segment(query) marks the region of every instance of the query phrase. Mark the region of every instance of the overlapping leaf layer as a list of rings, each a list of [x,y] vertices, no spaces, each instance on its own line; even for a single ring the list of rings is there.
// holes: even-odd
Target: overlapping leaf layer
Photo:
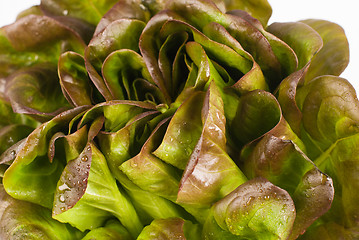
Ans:
[[[297,22],[268,24],[272,9],[267,1],[174,0],[166,1],[129,0],[111,1],[72,1],[42,0],[41,4],[22,12],[16,22],[0,29],[0,77],[2,81],[0,92],[0,139],[1,143],[0,236],[5,239],[298,239],[354,239],[359,237],[358,193],[359,187],[359,103],[354,90],[348,81],[339,76],[349,62],[348,42],[342,28],[331,22],[313,19]]]

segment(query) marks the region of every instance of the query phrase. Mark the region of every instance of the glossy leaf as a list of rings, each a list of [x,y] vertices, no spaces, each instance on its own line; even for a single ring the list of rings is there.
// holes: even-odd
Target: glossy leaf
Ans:
[[[286,191],[272,184],[264,178],[256,178],[241,185],[231,193],[221,200],[214,204],[211,211],[212,213],[208,219],[204,227],[204,237],[207,239],[287,239],[290,234],[296,214],[293,201]]]
[[[291,22],[287,23],[274,23],[267,27],[267,31],[268,31],[275,35],[288,44],[295,52],[298,59],[298,69],[303,68],[306,64],[310,62],[315,55],[319,52],[323,45],[323,41],[321,37],[314,29],[310,27],[306,24],[301,22]]]
[[[201,208],[209,207],[215,202],[224,197],[247,180],[245,176],[232,160],[226,153],[226,140],[225,136],[226,132],[225,127],[226,123],[224,115],[223,103],[216,85],[212,82],[204,100],[201,119],[203,125],[201,135],[191,155],[181,180],[180,187],[177,197],[177,202],[183,204],[197,206]]]
[[[328,176],[321,172],[304,154],[299,148],[290,141],[286,141],[269,135],[265,135],[256,146],[252,153],[245,163],[245,172],[249,178],[262,177],[266,178],[272,183],[286,190],[292,196],[296,209],[297,213],[290,239],[295,239],[307,229],[314,221],[320,217],[330,209],[334,196],[333,180]]]
[[[56,189],[57,182],[66,163],[63,159],[54,159],[52,163],[49,160],[47,154],[48,153],[49,141],[54,133],[65,130],[69,121],[75,116],[86,109],[85,106],[59,114],[50,121],[43,124],[34,130],[27,138],[23,147],[17,155],[14,161],[5,173],[3,181],[4,187],[8,194],[17,199],[28,201],[51,209],[52,207],[54,193]]]
[[[60,54],[66,51],[74,51],[83,55],[85,43],[77,33],[51,18],[44,16],[29,15],[20,19],[14,23],[1,28],[0,33],[0,40],[1,44],[0,51],[1,60],[0,76],[5,77],[9,75],[20,68],[32,66],[39,63],[50,63],[56,66],[60,55]]]
[[[318,32],[323,40],[323,47],[317,55],[313,59],[306,78],[306,82],[316,77],[323,75],[333,75],[338,76],[344,71],[347,66],[349,62],[349,46],[347,38],[343,29],[338,24],[325,20],[309,19],[307,20],[303,20],[302,22],[308,25]]]
[[[93,89],[91,87],[90,83],[85,66],[84,60],[82,56],[74,52],[66,52],[60,56],[58,65],[58,69],[60,80],[61,87],[64,95],[71,104],[75,106],[91,105],[93,101],[92,94]]]
[[[179,218],[171,218],[167,219],[158,219],[154,220],[151,224],[145,227],[137,239],[139,240],[164,239],[162,240],[180,239],[197,240],[201,239],[200,236],[200,231],[197,225],[191,223],[190,221]]]
[[[160,115],[157,118],[158,112],[147,112],[138,116],[130,123],[116,132],[112,133],[106,132],[101,132],[98,136],[100,143],[100,148],[107,160],[110,169],[115,178],[120,182],[130,197],[136,209],[142,213],[140,216],[145,222],[154,220],[152,219],[186,216],[180,208],[176,205],[168,200],[148,191],[143,190],[132,182],[120,169],[121,164],[134,157],[139,153],[144,142],[143,141],[149,137],[150,132],[154,130],[154,126],[164,117]],[[138,135],[142,135],[140,139]]]
[[[3,127],[13,124],[17,124],[29,126],[35,128],[40,124],[40,123],[29,116],[21,114],[15,113],[13,111],[10,103],[1,97],[0,98],[0,126]]]
[[[134,51],[138,51],[138,44],[140,35],[145,25],[144,22],[138,20],[132,19],[120,19],[115,21],[110,24],[101,32],[96,35],[90,42],[85,52],[85,60],[86,68],[88,72],[91,79],[97,88],[106,100],[111,100],[115,97],[111,95],[101,75],[102,64],[108,55],[112,52],[116,50],[123,49],[129,49]]]
[[[63,172],[57,185],[57,189],[54,198],[53,218],[63,222],[67,222],[76,227],[82,231],[99,227],[104,223],[104,221],[112,216],[116,216],[134,237],[138,235],[142,229],[142,225],[133,206],[129,201],[126,195],[120,191],[117,186],[115,180],[111,174],[104,157],[93,143],[89,143],[84,149],[79,157],[68,163]]]
[[[219,3],[220,4],[223,2],[225,6],[225,10],[228,11],[240,9],[245,11],[255,18],[259,20],[264,27],[266,26],[272,14],[272,9],[270,5],[267,0],[253,0],[235,1],[226,0],[222,1],[214,1]]]
[[[13,108],[14,112],[33,115],[41,120],[42,119],[46,120],[56,115],[65,110],[69,109],[69,105],[64,97],[61,93],[61,89],[58,80],[59,82],[55,69],[50,66],[42,65],[44,66],[33,67],[19,71],[11,76],[7,84],[6,93]]]
[[[0,236],[3,239],[26,239],[65,240],[80,239],[83,235],[83,233],[67,224],[63,224],[51,218],[51,211],[48,209],[38,205],[24,201],[17,200],[9,196],[5,191],[1,184],[0,188]]]
[[[34,130],[32,127],[24,125],[13,124],[7,126],[0,129],[0,155],[4,152],[10,147],[15,144],[19,141],[25,138]]]
[[[165,131],[167,125],[166,122],[161,122],[156,129],[154,129],[152,134],[144,144],[139,154],[123,163],[120,168],[126,175],[129,179],[141,188],[145,190],[174,201],[176,199],[176,195],[178,191],[179,180],[180,176],[174,167],[163,162],[151,153],[157,146]]]
[[[86,236],[81,240],[90,240],[94,239],[103,240],[128,240],[132,239],[132,238],[128,232],[118,221],[114,220],[111,220],[107,221],[104,227],[100,227],[90,231],[90,232],[86,234]]]
[[[41,6],[42,10],[51,15],[69,16],[77,18],[82,19],[94,25],[98,25],[97,24],[105,13],[118,1],[113,0],[99,1],[71,1],[67,0],[59,2],[52,0],[41,0]]]
[[[157,149],[152,153],[162,160],[180,169],[184,169],[188,162],[189,158],[195,147],[201,134],[202,124],[200,116],[202,110],[204,95],[202,91],[189,96],[191,97],[180,106],[172,118],[161,143]]]

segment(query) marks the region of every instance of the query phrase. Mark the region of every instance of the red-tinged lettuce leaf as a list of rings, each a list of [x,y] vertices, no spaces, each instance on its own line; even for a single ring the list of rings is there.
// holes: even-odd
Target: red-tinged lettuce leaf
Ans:
[[[212,204],[225,196],[247,180],[243,174],[226,152],[226,122],[224,112],[223,102],[220,96],[220,93],[213,81],[207,92],[203,105],[201,117],[202,123],[201,134],[191,155],[182,177],[180,184],[176,202],[186,205],[195,206],[201,208],[209,208]]]
[[[213,2],[206,0],[197,1],[190,0],[186,1],[171,1],[167,3],[167,8],[180,16],[184,21],[201,31],[203,30],[205,26],[212,22],[216,22],[225,27],[228,31],[243,47],[246,51],[250,53],[260,66],[265,76],[269,78],[271,87],[274,88],[277,83],[290,72],[286,71],[288,64],[291,66],[296,64],[296,58],[294,53],[286,44],[264,30],[261,31],[254,26],[244,18],[230,14],[226,14],[220,11]],[[189,5],[193,7],[188,8]]]
[[[235,116],[232,122],[231,122],[229,134],[233,137],[235,144],[242,146],[258,138],[272,129],[278,124],[281,118],[281,111],[279,106],[274,96],[268,92],[260,90],[256,90],[243,95],[239,100],[238,108],[235,111]]]
[[[201,112],[203,105],[203,101],[205,96],[205,92],[194,92],[177,110],[171,120],[161,143],[157,149],[152,153],[157,157],[173,166],[183,170],[186,166],[191,155],[200,137],[202,130]]]
[[[144,228],[140,234],[137,239],[140,240],[155,240],[159,239],[164,240],[185,239],[192,240],[197,240],[201,239],[201,232],[199,226],[187,220],[180,218],[170,218],[166,219],[156,219],[149,225]]]
[[[137,115],[132,119],[122,128],[115,132],[106,132],[104,131],[100,132],[98,136],[100,148],[104,154],[107,159],[109,166],[115,177],[119,174],[120,170],[119,168],[121,164],[135,156],[140,152],[141,148],[154,129],[150,129],[153,127],[149,127],[151,121],[157,116],[158,116],[159,112],[155,111],[148,111]]]
[[[172,101],[169,89],[165,88],[170,84],[165,82],[165,77],[161,71],[158,60],[161,46],[166,40],[161,41],[157,36],[160,37],[160,31],[162,26],[167,20],[175,18],[176,19],[181,19],[175,13],[168,11],[162,11],[151,18],[143,30],[140,37],[139,46],[141,54],[146,64],[148,70],[153,80],[158,87],[164,95],[168,105]]]
[[[69,223],[82,231],[102,226],[106,220],[112,216],[117,217],[125,228],[128,230],[132,237],[137,237],[143,227],[133,206],[124,192],[118,188],[116,182],[109,169],[105,158],[91,141],[76,159],[69,162],[62,173],[58,183],[54,199],[53,218],[63,222]]]
[[[14,144],[5,151],[0,155],[0,179],[2,184],[2,179],[4,176],[5,172],[10,165],[12,164],[16,157],[18,152],[22,149],[26,140],[27,139],[23,139]]]
[[[158,112],[149,111],[138,115],[125,126],[116,132],[100,132],[98,136],[101,151],[103,152],[107,160],[110,169],[113,175],[125,189],[139,213],[141,218],[144,222],[149,223],[154,219],[160,218],[179,217],[187,217],[183,210],[178,206],[168,200],[150,192],[142,189],[133,183],[120,169],[122,163],[136,156],[140,151],[141,147],[154,129],[158,122],[166,116],[166,114],[158,115]]]
[[[318,225],[314,225],[308,229],[308,231],[302,236],[297,239],[302,240],[312,240],[323,239],[332,240],[343,239],[347,240],[354,239],[358,239],[359,235],[358,229],[354,228],[352,229],[344,228],[343,226],[339,225],[334,222],[327,222],[329,223]]]
[[[35,129],[29,126],[17,124],[11,124],[0,129],[0,155],[5,152],[8,148],[15,144],[19,141],[27,137],[27,136]]]
[[[21,18],[25,17],[29,15],[37,15],[42,16],[44,15],[39,5],[34,5],[30,7],[24,10],[23,10],[17,14],[16,19],[17,20]]]
[[[85,237],[80,240],[94,240],[92,239],[101,240],[131,240],[132,238],[131,236],[126,229],[127,228],[124,228],[120,222],[114,219],[110,219],[110,220],[106,222],[105,226],[94,229],[87,233]]]
[[[301,21],[308,25],[318,32],[323,40],[323,48],[319,52],[313,59],[305,79],[306,83],[316,77],[324,75],[333,75],[338,76],[344,71],[347,66],[349,62],[349,46],[347,38],[343,29],[338,25],[332,22],[327,21],[325,20],[310,19]]]
[[[5,190],[14,198],[38,204],[51,209],[52,207],[54,193],[56,189],[57,182],[66,163],[65,159],[57,158],[50,162],[48,155],[49,142],[55,133],[60,132],[66,132],[69,121],[78,114],[86,109],[86,107],[81,107],[61,113],[51,120],[41,125],[37,128],[29,135],[20,151],[18,152],[14,161],[6,171],[3,180]]]
[[[224,44],[212,40],[195,28],[187,23],[182,21],[176,20],[169,20],[162,26],[160,34],[163,38],[167,38],[168,36],[177,32],[181,32],[185,31],[189,33],[189,36],[193,36],[194,41],[200,44],[203,48],[208,56],[225,69],[228,69],[229,75],[232,75],[232,79],[236,81],[244,74],[248,72],[251,69],[252,65],[250,58],[243,50],[239,53]],[[214,25],[209,25],[206,27],[206,31],[211,31],[210,28]]]
[[[7,101],[3,99],[2,93],[0,93],[0,128],[4,127],[8,125],[16,124],[25,125],[34,128],[36,128],[40,123],[29,116],[23,114],[15,113],[14,113],[10,103]]]
[[[285,190],[290,194],[293,199],[297,213],[290,239],[296,239],[299,235],[304,233],[307,228],[317,219],[330,209],[334,196],[334,191],[333,182],[331,178],[320,171],[306,155],[291,141],[281,139],[267,134],[258,143],[249,157],[245,161],[245,173],[251,179],[257,177],[263,177],[267,179],[272,183]]]
[[[184,81],[187,77],[189,72],[184,60],[185,56],[185,45],[189,38],[190,37],[186,31],[175,32],[167,36],[159,51],[158,58],[158,64],[161,71],[167,88],[172,99],[175,99],[181,91],[185,83]]]
[[[114,101],[110,101],[98,104],[94,106],[85,113],[78,125],[80,127],[96,119],[100,116],[104,115],[104,131],[109,132],[116,132],[127,124],[129,120],[133,119],[137,115],[147,111],[152,111],[156,110],[155,106],[152,104],[144,102],[116,100],[115,100]]]
[[[86,71],[84,58],[80,55],[74,52],[66,52],[61,55],[59,59],[58,66],[58,71],[60,80],[60,84],[62,89],[63,94],[69,102],[74,106],[91,105],[94,101],[93,93],[94,89],[91,85],[90,80]]]
[[[0,61],[1,65],[0,72],[0,77],[5,77],[9,75],[20,68],[32,66],[39,63],[50,63],[56,66],[59,58],[60,54],[66,51],[73,51],[84,54],[85,44],[79,35],[69,28],[57,21],[48,17],[44,16],[29,15],[20,19],[14,23],[1,28],[0,33],[0,40],[1,44],[0,51]]]
[[[72,160],[78,157],[87,143],[88,137],[88,130],[87,126],[83,126],[82,128],[70,134],[66,135],[61,132],[59,132],[53,135],[49,142],[48,155],[50,162],[52,162],[56,154],[59,154],[63,158],[65,158],[67,163]],[[60,143],[57,142],[60,141]]]
[[[263,75],[262,71],[259,66],[254,60],[252,56],[242,48],[241,44],[231,35],[229,33],[223,26],[215,22],[211,22],[203,28],[203,34],[212,40],[231,48],[241,56],[245,58],[250,62],[252,62],[250,70],[246,72],[245,71],[243,76],[239,79],[233,79],[236,83],[232,86],[240,95],[253,90],[258,89],[268,90],[268,86]],[[231,61],[229,58],[224,61]],[[217,61],[216,59],[213,60]]]
[[[77,18],[66,16],[47,16],[58,22],[62,25],[70,29],[80,36],[83,40],[87,44],[91,38],[95,29],[95,27],[89,23]],[[22,11],[17,15],[16,20],[17,21],[22,18],[24,18],[31,15],[41,16],[45,16],[46,14],[42,9],[40,5],[35,5],[31,7]]]
[[[272,9],[270,5],[267,0],[246,0],[238,1],[226,0],[222,1],[216,0],[214,1],[220,9],[224,12],[226,12],[239,9],[244,11],[251,15],[253,17],[259,20],[261,24],[265,28],[272,14]],[[223,6],[222,8],[220,7]]]
[[[258,19],[254,18],[245,11],[241,10],[234,10],[227,13],[238,17],[250,24],[259,31],[266,38],[270,45],[273,51],[281,66],[281,71],[282,77],[288,75],[296,70],[298,65],[298,59],[295,52],[284,42],[277,36],[272,34],[265,29],[259,21]],[[276,83],[280,82],[281,79],[276,79]]]
[[[314,159],[320,154],[324,152],[334,143],[338,140],[358,133],[359,113],[359,103],[354,89],[346,79],[334,76],[322,76],[312,80],[308,84],[298,86],[296,93],[296,99],[297,105],[302,114],[302,137],[305,143],[312,151],[308,153],[310,158]]]
[[[144,62],[141,56],[133,50],[123,49],[112,52],[106,59],[103,64],[102,71],[105,82],[114,99],[129,99],[139,101],[147,101],[152,102],[157,105],[165,102],[164,96],[159,89],[153,82]]]
[[[64,0],[60,1],[52,0],[41,0],[41,7],[42,11],[49,15],[62,16],[68,16],[77,18],[85,21],[91,24],[96,26],[102,17],[118,0],[97,0],[93,1],[75,0]]]
[[[287,239],[291,232],[295,218],[296,213],[293,201],[289,194],[284,190],[274,185],[264,178],[255,178],[241,185],[224,198],[213,205],[211,212],[204,226],[203,235],[205,239],[283,239]]]
[[[96,35],[104,29],[108,25],[112,22],[117,20],[126,18],[133,19],[137,19],[144,22],[148,22],[148,21],[151,16],[151,14],[147,8],[141,3],[134,3],[137,1],[129,0],[122,0],[124,1],[119,1],[108,11],[106,13],[101,19],[99,23],[97,24],[96,29],[94,35]]]
[[[274,23],[268,26],[266,30],[279,38],[285,42],[293,49],[296,54],[298,58],[298,69],[302,69],[307,63],[309,63],[322,47],[323,45],[323,41],[320,35],[312,28],[306,24],[301,22],[287,22],[283,23]]]
[[[48,120],[61,112],[70,108],[70,106],[62,94],[56,69],[51,65],[42,65],[40,66],[35,66],[25,69],[20,70],[10,76],[6,86],[6,96],[8,97],[14,112],[24,114],[29,114],[40,120]]]
[[[339,139],[329,148],[319,156],[314,162],[321,170],[331,176],[333,180],[335,191],[335,195],[332,208],[328,212],[322,219],[324,223],[329,222],[334,222],[345,228],[352,229],[358,229],[359,223],[357,212],[358,212],[358,197],[355,193],[358,186],[358,168],[359,170],[358,158],[359,146],[358,148],[359,134],[356,134],[351,136]]]
[[[141,151],[134,157],[126,161],[120,166],[120,170],[134,183],[142,189],[166,198],[175,202],[178,190],[180,175],[177,169],[158,158],[151,153],[156,148],[161,141],[168,125],[168,119],[165,119],[154,129],[151,135],[142,147]]]
[[[79,239],[83,237],[83,233],[67,224],[63,224],[51,218],[51,212],[50,210],[36,204],[31,203],[14,199],[7,194],[2,185],[0,185],[0,239],[26,239],[33,240],[37,239],[52,240],[66,240]]]
[[[296,99],[297,87],[303,83],[305,75],[309,66],[309,62],[306,66],[290,75],[281,82],[275,94],[280,105],[282,112],[283,116],[287,121],[293,131],[296,135],[301,136],[301,129],[302,113],[299,108],[297,104]]]
[[[114,51],[122,49],[128,49],[133,51],[138,52],[139,48],[138,44],[141,32],[145,26],[145,23],[139,20],[133,19],[120,19],[113,22],[107,26],[104,30],[93,37],[85,51],[85,60],[86,68],[88,72],[91,79],[97,88],[106,100],[111,100],[115,99],[110,92],[103,79],[102,74],[102,67],[103,63],[108,55]]]

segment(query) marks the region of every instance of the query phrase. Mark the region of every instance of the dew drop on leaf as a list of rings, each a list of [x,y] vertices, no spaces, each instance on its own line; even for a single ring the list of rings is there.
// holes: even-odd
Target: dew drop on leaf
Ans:
[[[85,155],[81,157],[81,161],[86,162],[88,161],[88,157]]]

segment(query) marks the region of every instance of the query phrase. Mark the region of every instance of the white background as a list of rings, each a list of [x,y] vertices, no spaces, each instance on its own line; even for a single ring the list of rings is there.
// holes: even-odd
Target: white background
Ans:
[[[310,18],[316,18],[328,20],[336,23],[342,26],[346,33],[349,42],[350,50],[350,62],[348,67],[341,76],[350,81],[359,94],[359,29],[357,5],[355,0],[343,0],[339,1],[335,0],[269,0],[270,3],[273,9],[273,13],[270,22],[284,22],[295,21]],[[0,26],[12,23],[15,20],[17,13],[33,5],[39,4],[41,0],[12,0],[10,1],[0,0]]]

